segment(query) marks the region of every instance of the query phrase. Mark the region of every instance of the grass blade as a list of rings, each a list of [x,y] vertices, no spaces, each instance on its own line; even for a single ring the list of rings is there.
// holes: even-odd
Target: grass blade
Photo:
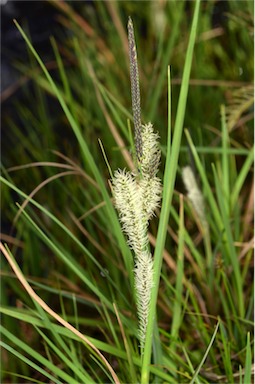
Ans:
[[[173,192],[175,179],[177,170],[177,166],[180,148],[180,144],[183,130],[183,125],[188,92],[189,84],[189,80],[192,62],[193,53],[195,42],[199,11],[200,0],[197,0],[195,4],[195,8],[190,37],[185,63],[181,89],[179,99],[171,153],[170,152],[170,124],[168,128],[168,138],[166,162],[163,184],[163,191],[162,206],[157,237],[154,259],[154,287],[153,285],[150,307],[150,311],[147,329],[145,347],[142,365],[141,380],[141,384],[147,384],[149,381],[149,376],[151,355],[152,339],[154,324],[159,283],[160,278],[163,252],[166,236],[171,203]],[[171,101],[169,96],[168,106]]]

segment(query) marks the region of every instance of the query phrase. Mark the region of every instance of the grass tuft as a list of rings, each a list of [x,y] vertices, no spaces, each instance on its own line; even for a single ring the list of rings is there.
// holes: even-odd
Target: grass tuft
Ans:
[[[253,378],[253,312],[254,306],[253,277],[253,201],[254,197],[253,176],[254,151],[253,146],[253,5],[252,1],[210,2],[94,2],[85,6],[84,2],[50,1],[58,15],[57,21],[65,32],[61,36],[54,36],[48,42],[51,58],[44,58],[32,42],[34,36],[18,21],[13,25],[26,43],[27,51],[15,66],[22,76],[16,85],[4,92],[2,108],[3,142],[1,168],[2,223],[1,244],[1,344],[2,349],[1,382],[108,383],[251,383]],[[147,322],[143,323],[144,347],[141,356],[137,310],[136,263],[118,218],[112,195],[112,180],[116,169],[123,169],[140,187],[147,202],[156,201],[157,209],[141,207],[146,231],[144,251],[150,248],[153,283]],[[159,133],[152,137],[160,142],[155,148],[148,137],[137,146],[132,126],[127,23],[131,15],[135,32],[140,83],[139,100],[141,112],[135,124],[144,129],[143,122],[150,121]],[[182,180],[182,171],[186,166],[192,173],[203,202],[203,220],[195,208]],[[155,177],[159,166],[157,177],[163,181],[162,204],[159,208],[159,194],[151,191],[141,173]],[[141,143],[149,154],[146,164],[142,162],[144,153],[139,151]],[[140,207],[140,193],[133,193],[131,197]],[[138,164],[139,172],[136,178],[132,172]],[[139,273],[146,279],[143,268]],[[19,89],[20,100],[14,89]],[[140,305],[140,318],[144,307]]]

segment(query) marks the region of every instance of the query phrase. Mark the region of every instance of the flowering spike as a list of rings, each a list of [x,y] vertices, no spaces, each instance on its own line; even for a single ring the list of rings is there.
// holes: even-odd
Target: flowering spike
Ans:
[[[189,166],[185,166],[182,170],[182,178],[186,189],[188,194],[187,195],[203,225],[207,226],[207,221],[205,215],[204,199],[202,194],[198,186],[193,172],[191,167]]]
[[[158,142],[159,135],[153,131],[153,127],[151,123],[149,123],[142,126],[143,153],[143,157],[141,161],[141,169],[143,177],[152,178],[155,176],[158,171],[160,161],[161,153],[160,148]]]
[[[112,189],[114,198],[114,202],[119,214],[119,218],[123,232],[127,235],[129,247],[134,251],[135,257],[135,284],[137,304],[137,310],[139,321],[139,330],[138,334],[141,348],[141,353],[143,353],[148,321],[151,295],[151,291],[153,284],[153,261],[149,246],[148,228],[149,222],[160,202],[162,189],[160,179],[156,177],[159,166],[161,153],[158,141],[159,135],[153,131],[153,127],[151,123],[144,125],[141,124],[140,106],[140,98],[139,81],[136,50],[133,26],[131,18],[128,19],[128,29],[131,87],[133,115],[134,119],[136,155],[141,173],[133,173],[123,170],[116,171],[112,180]]]
[[[129,49],[130,71],[131,88],[132,104],[134,124],[135,137],[135,141],[136,155],[139,162],[143,154],[143,147],[141,131],[141,114],[140,99],[139,76],[137,60],[136,46],[135,41],[134,30],[132,20],[129,16],[128,25],[128,33]]]
[[[123,231],[128,236],[128,244],[135,254],[135,283],[137,303],[137,310],[139,321],[139,336],[141,349],[143,353],[147,325],[149,313],[149,306],[153,281],[153,260],[149,248],[148,227],[149,221],[154,214],[156,209],[160,205],[161,193],[162,188],[160,179],[156,176],[158,169],[160,158],[160,150],[157,139],[158,135],[153,132],[153,128],[151,123],[143,126],[142,134],[144,146],[144,151],[143,156],[140,162],[142,177],[138,177],[135,173],[119,170],[115,172],[112,182],[115,205],[119,213],[119,219],[121,223]]]

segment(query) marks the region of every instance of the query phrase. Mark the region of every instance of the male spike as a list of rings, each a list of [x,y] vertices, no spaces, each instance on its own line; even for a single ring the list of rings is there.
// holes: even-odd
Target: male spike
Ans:
[[[134,124],[135,142],[136,156],[138,161],[140,162],[143,154],[142,139],[142,132],[141,115],[140,98],[139,77],[137,59],[136,47],[134,33],[133,23],[131,17],[129,17],[128,24],[128,31],[129,51],[130,69],[131,89],[132,105]]]

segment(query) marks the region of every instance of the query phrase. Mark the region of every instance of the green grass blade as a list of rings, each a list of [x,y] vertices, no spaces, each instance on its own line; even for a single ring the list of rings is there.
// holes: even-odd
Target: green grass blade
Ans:
[[[251,167],[253,163],[254,159],[254,147],[252,147],[249,151],[248,155],[245,160],[243,165],[239,173],[234,186],[233,187],[231,194],[231,207],[234,207],[237,203],[240,192],[243,186],[245,180],[248,174],[251,170]]]
[[[105,186],[105,182],[97,166],[89,149],[88,145],[84,139],[80,129],[74,117],[70,111],[62,95],[50,74],[25,33],[15,19],[14,22],[25,41],[40,66],[57,98],[70,124],[80,146],[81,152],[84,160],[84,164],[88,164],[100,188],[101,193],[104,200],[106,204],[106,208],[108,215],[110,221],[122,252],[124,259],[131,281],[133,281],[133,270],[131,253],[127,245],[118,220],[117,216],[110,199],[109,195]]]
[[[34,221],[24,210],[22,213],[35,229],[36,232],[44,241],[69,268],[89,287],[107,306],[107,307],[113,311],[113,307],[111,303],[96,286],[96,285],[91,282],[86,273],[76,261],[68,254],[64,250],[60,248],[56,242],[52,241],[38,225]],[[57,224],[63,231],[75,241],[75,236],[53,215],[49,212],[42,206],[33,199],[29,198],[30,203],[31,203]],[[23,197],[27,199],[28,197],[27,195],[5,179],[0,176],[0,180]],[[80,243],[81,248],[86,252],[86,248]],[[101,272],[105,271],[102,267]]]
[[[234,382],[233,372],[232,368],[231,357],[231,353],[230,342],[226,333],[226,331],[224,326],[221,322],[220,327],[220,332],[222,344],[222,351],[223,363],[225,368],[226,376],[229,382]]]
[[[226,209],[227,207],[227,211],[229,214],[230,207],[228,199],[230,195],[229,191],[230,185],[230,174],[229,176],[230,169],[229,158],[228,154],[229,140],[228,132],[226,123],[225,108],[222,104],[221,109],[221,115],[222,137],[222,150],[223,148],[222,157],[222,181],[225,204]]]
[[[14,344],[19,348],[29,355],[35,360],[39,362],[42,366],[46,367],[49,371],[53,373],[62,380],[68,383],[73,384],[77,384],[77,381],[67,374],[61,369],[37,352],[32,348],[14,335],[10,333],[7,329],[0,325],[0,332],[3,336],[7,338]],[[29,359],[15,350],[11,347],[5,344],[5,348],[6,348],[15,355],[40,372],[45,376],[52,379],[55,382],[59,384],[62,382],[59,381],[43,369],[38,365],[34,363]],[[3,342],[0,342],[3,347]]]
[[[235,278],[234,282],[236,287],[236,291],[238,302],[238,311],[241,317],[243,317],[245,312],[244,306],[243,289],[242,284],[243,286],[240,270],[240,265],[234,244],[234,241],[230,225],[230,223],[227,211],[226,203],[223,196],[224,192],[222,191],[221,184],[218,177],[214,165],[213,169],[215,180],[216,191],[220,208],[222,220],[224,231],[222,235],[222,241],[226,243],[226,248],[228,252],[228,256],[229,260],[225,260],[233,267],[234,276]]]
[[[250,333],[247,333],[247,338],[246,351],[246,355],[244,371],[244,379],[243,383],[251,383],[252,381],[252,356],[250,338]]]
[[[178,256],[177,265],[176,283],[175,292],[175,296],[173,308],[173,314],[171,330],[171,337],[174,339],[178,338],[179,330],[181,324],[182,318],[181,314],[182,310],[182,298],[183,288],[184,266],[184,222],[183,201],[183,197],[181,194],[180,214],[179,223],[178,246],[178,251],[177,258]]]
[[[153,91],[150,103],[148,110],[148,117],[149,121],[154,121],[157,108],[162,89],[164,85],[165,77],[165,73],[170,61],[171,54],[177,39],[178,33],[180,30],[180,25],[183,15],[183,9],[185,2],[176,1],[176,4],[174,24],[169,37],[167,46],[164,51],[164,54],[160,71],[159,75],[157,79],[156,86]]]
[[[159,283],[160,278],[163,252],[166,236],[171,203],[177,169],[181,138],[182,137],[184,117],[189,85],[189,80],[192,62],[193,53],[195,42],[199,11],[200,0],[196,1],[189,43],[187,51],[180,94],[178,105],[176,120],[171,151],[170,154],[170,131],[168,128],[168,144],[163,184],[163,191],[162,206],[157,237],[154,259],[154,285],[152,291],[150,307],[150,312],[148,322],[142,367],[141,378],[141,383],[146,384],[149,382],[152,339],[154,324]]]
[[[208,201],[215,223],[218,232],[222,232],[224,228],[222,222],[220,213],[210,185],[207,176],[206,171],[197,153],[196,148],[188,131],[189,130],[185,130],[185,132],[189,146],[191,150],[198,172],[202,182],[205,193],[205,195]]]
[[[219,320],[216,326],[213,334],[209,344],[203,357],[199,365],[196,370],[195,374],[192,379],[190,383],[190,384],[194,384],[197,379],[199,373],[207,357],[215,339],[217,334],[220,323],[220,320]]]
[[[81,362],[76,361],[72,361],[73,359],[73,354],[71,350],[66,346],[64,350],[57,347],[53,341],[48,337],[39,329],[37,329],[38,333],[39,333],[50,348],[54,353],[66,367],[67,367],[73,372],[72,376],[76,377],[77,382],[85,382],[89,384],[94,383],[91,378],[84,370],[82,366]]]

